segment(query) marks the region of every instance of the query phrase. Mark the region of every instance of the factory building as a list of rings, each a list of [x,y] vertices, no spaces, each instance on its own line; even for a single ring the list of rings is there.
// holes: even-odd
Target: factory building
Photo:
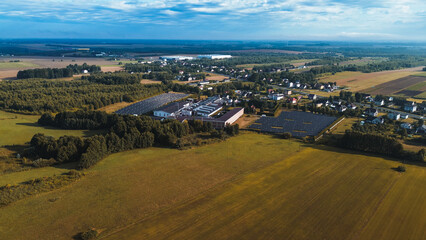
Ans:
[[[211,54],[209,55],[198,55],[197,59],[198,58],[201,59],[205,58],[206,59],[223,59],[232,58],[232,56],[230,55],[225,55],[215,54]]]
[[[194,58],[195,57],[187,56],[181,56],[176,55],[172,56],[161,56],[160,58],[161,60],[170,61],[174,61],[189,60],[193,60]]]

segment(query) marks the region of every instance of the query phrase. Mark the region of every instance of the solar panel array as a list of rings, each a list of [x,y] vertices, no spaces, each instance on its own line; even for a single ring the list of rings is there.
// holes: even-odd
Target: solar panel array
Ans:
[[[292,134],[293,137],[297,137],[301,138],[307,136],[314,136],[333,123],[337,118],[329,116],[304,112],[293,111],[295,112],[283,112],[277,117],[262,117],[250,126],[250,128],[258,130],[262,132],[279,133],[283,133],[287,132]]]
[[[133,104],[117,111],[116,112],[116,113],[121,114],[127,114],[131,115],[135,114],[139,115],[144,114],[164,105],[171,102],[179,100],[188,96],[190,95],[188,94],[176,93],[164,93],[144,100]]]

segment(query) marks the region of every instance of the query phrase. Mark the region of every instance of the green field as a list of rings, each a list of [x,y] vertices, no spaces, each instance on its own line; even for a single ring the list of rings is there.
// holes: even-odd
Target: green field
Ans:
[[[426,77],[426,71],[422,71],[424,72],[420,72],[412,74],[413,75],[418,76],[422,76]]]
[[[164,148],[153,148],[130,151],[111,155],[89,170],[84,178],[62,189],[25,199],[0,209],[0,235],[5,239],[71,239],[74,235],[91,227],[102,230],[101,238],[110,239],[423,239],[426,234],[426,176],[423,167],[408,165],[406,173],[400,174],[390,168],[398,166],[397,162],[377,157],[303,144],[292,140],[284,140],[267,135],[252,133],[244,133],[227,141],[183,151]],[[16,177],[11,175],[10,181]]]
[[[50,128],[42,127],[36,123],[41,116],[35,115],[28,115],[18,114],[0,111],[0,147],[6,145],[21,145],[26,143],[30,141],[33,135],[37,133],[43,133],[50,136],[59,137],[64,135],[81,136],[90,135],[89,131],[75,130],[65,130]]]
[[[18,114],[0,111],[0,186],[10,183],[18,183],[23,181],[30,180],[36,177],[45,176],[50,176],[54,174],[59,174],[64,172],[70,167],[66,166],[62,166],[59,168],[52,168],[52,171],[45,171],[45,169],[39,169],[32,171],[14,173],[16,178],[9,175],[1,175],[6,171],[21,171],[23,166],[19,161],[10,159],[10,156],[15,156],[15,151],[18,149],[23,149],[19,146],[22,146],[29,142],[34,134],[40,133],[57,138],[64,135],[78,136],[82,137],[89,136],[100,132],[98,131],[74,130],[68,130],[56,129],[49,127],[43,127],[37,124],[37,120],[41,117],[37,115],[28,115]],[[48,173],[44,175],[43,173]]]
[[[424,88],[426,88],[426,80],[425,82],[421,82],[414,85],[410,86],[407,88],[405,88],[405,90],[409,90],[418,91]]]
[[[28,62],[4,62],[0,61],[0,70],[5,69],[19,69],[30,68],[39,67],[39,65]]]

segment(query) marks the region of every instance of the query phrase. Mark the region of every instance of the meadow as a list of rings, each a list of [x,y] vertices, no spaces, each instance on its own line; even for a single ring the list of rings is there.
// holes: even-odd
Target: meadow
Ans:
[[[38,65],[33,63],[27,62],[16,62],[0,61],[0,70],[7,69],[22,69],[27,68],[38,67]]]
[[[43,133],[46,135],[52,136],[57,138],[64,135],[77,136],[85,136],[91,134],[89,131],[79,130],[67,130],[51,128],[42,127],[36,123],[40,117],[39,115],[30,115],[18,114],[2,111],[0,111],[0,147],[6,145],[22,145],[30,141],[32,136],[37,133]]]
[[[39,115],[28,115],[18,114],[0,111],[0,186],[10,183],[18,183],[18,182],[32,179],[38,176],[50,176],[54,174],[59,174],[70,168],[70,166],[62,166],[59,168],[52,168],[53,171],[46,171],[46,169],[39,169],[32,171],[12,174],[16,174],[16,179],[10,175],[1,175],[5,172],[12,171],[18,171],[23,170],[23,166],[20,160],[10,157],[12,156],[16,156],[16,150],[22,150],[35,134],[40,133],[57,138],[64,135],[78,136],[82,137],[89,136],[100,132],[98,131],[74,130],[67,130],[44,127],[37,124],[37,122],[40,117]],[[33,174],[38,171],[41,174]],[[47,173],[47,175],[43,175],[43,173]]]
[[[426,234],[425,171],[421,166],[407,165],[407,172],[402,174],[392,170],[399,163],[378,157],[350,152],[328,147],[320,147],[291,140],[284,140],[268,135],[246,132],[225,141],[184,151],[164,148],[153,148],[130,151],[110,155],[89,171],[81,180],[61,189],[24,199],[0,209],[0,234],[6,239],[70,239],[78,233],[93,227],[101,231],[101,239],[423,239]]]

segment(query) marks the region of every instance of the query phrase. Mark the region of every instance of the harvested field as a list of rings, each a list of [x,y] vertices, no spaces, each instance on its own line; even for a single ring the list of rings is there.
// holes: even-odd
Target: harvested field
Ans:
[[[401,78],[381,84],[380,84],[372,88],[365,91],[365,92],[373,94],[377,94],[390,95],[395,93],[401,90],[409,87],[416,84],[421,83],[426,81],[426,77],[416,76],[409,76]],[[405,91],[409,94],[417,91],[407,90]],[[406,96],[410,96],[412,95],[408,95]]]
[[[221,81],[228,78],[227,76],[219,74],[206,72],[206,74],[210,75],[208,76],[206,76],[206,80],[209,81],[209,80],[216,81]]]
[[[148,79],[142,79],[140,83],[143,84],[160,84],[163,82],[159,81],[156,81]]]
[[[123,67],[118,65],[119,61],[108,61],[102,58],[91,58],[69,57],[41,57],[39,56],[35,57],[23,56],[21,57],[0,57],[0,79],[12,79],[16,78],[16,75],[19,70],[39,68],[62,68],[67,66],[71,64],[80,64],[86,63],[90,65],[98,65],[102,67],[102,71],[114,71],[121,70]],[[14,60],[19,60],[22,62],[17,62],[9,63]],[[122,62],[128,62],[123,60]]]
[[[101,71],[106,72],[111,72],[122,71],[123,69],[123,67],[121,66],[101,66]]]
[[[407,165],[407,172],[402,174],[392,170],[399,163],[381,158],[333,148],[304,145],[300,142],[280,139],[267,135],[252,133],[243,133],[224,142],[183,151],[164,148],[153,148],[128,151],[109,156],[87,172],[86,177],[65,188],[27,198],[0,209],[0,235],[6,239],[71,239],[74,235],[91,227],[103,229],[100,239],[283,239],[331,239],[387,239],[424,239],[426,232],[425,172],[422,166]],[[10,178],[13,183],[15,178],[26,179],[19,174]]]
[[[247,50],[236,50],[226,51],[226,53],[230,53],[234,52],[241,53],[259,53],[257,52],[266,53],[277,53],[294,54],[308,53],[310,52],[306,52],[294,51],[288,50],[270,49],[251,49]]]
[[[319,79],[322,82],[336,82],[340,86],[345,86],[351,89],[349,91],[358,92],[364,92],[368,91],[373,87],[378,85],[384,83],[415,74],[421,72],[422,67],[417,67],[415,68],[410,68],[397,70],[377,72],[372,73],[352,72],[341,72],[334,75],[325,75]]]

